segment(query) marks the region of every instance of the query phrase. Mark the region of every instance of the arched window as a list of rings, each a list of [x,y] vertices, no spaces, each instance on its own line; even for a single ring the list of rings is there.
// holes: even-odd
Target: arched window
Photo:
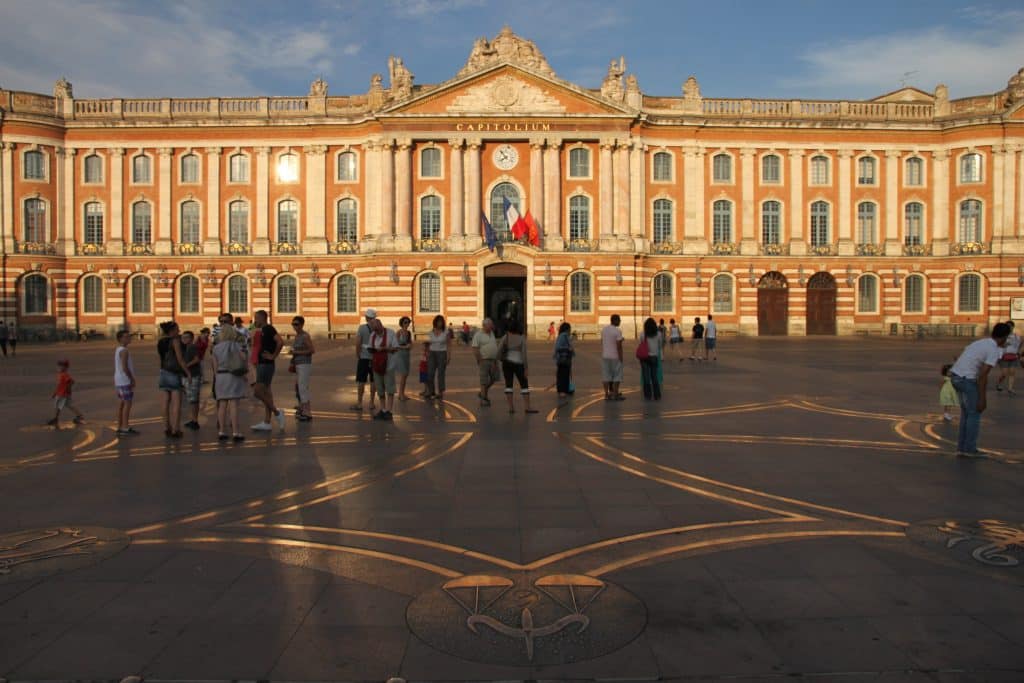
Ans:
[[[713,244],[727,244],[732,242],[732,203],[727,200],[718,200],[713,203]]]
[[[441,198],[435,195],[428,195],[421,198],[420,203],[420,240],[435,240],[440,238],[441,230]]]
[[[291,275],[283,275],[278,278],[276,283],[277,297],[276,303],[278,312],[282,313],[291,314],[298,313],[297,302],[298,287],[296,278]]]
[[[198,183],[200,179],[199,175],[200,165],[200,161],[198,155],[192,153],[181,156],[180,163],[180,183]]]
[[[429,147],[422,150],[420,156],[420,176],[423,178],[440,178],[442,174],[441,171],[441,150],[435,147]]]
[[[135,314],[147,314],[152,312],[152,291],[151,282],[148,276],[142,275],[137,275],[131,279],[130,284],[131,312]]]
[[[857,299],[857,310],[861,313],[876,313],[878,310],[878,278],[870,274],[865,274],[859,278],[858,282]]]
[[[181,204],[180,209],[180,243],[185,244],[198,244],[200,240],[200,207],[198,201],[186,201]]]
[[[570,198],[569,205],[569,236],[570,242],[577,241],[586,241],[590,239],[590,203],[589,198],[583,195],[576,195]]]
[[[150,244],[152,241],[152,211],[151,206],[148,202],[142,201],[132,204],[132,243],[137,244]]]
[[[732,159],[728,154],[720,153],[713,156],[713,182],[732,182]]]
[[[355,200],[351,198],[346,198],[338,201],[337,206],[337,242],[343,242],[356,243],[358,240],[358,222],[357,205]]]
[[[24,303],[23,310],[26,315],[44,315],[49,312],[50,294],[50,284],[48,279],[44,275],[38,274],[30,274],[24,278],[23,284],[24,296]]]
[[[244,276],[240,275],[233,275],[228,278],[227,286],[228,292],[228,311],[234,313],[248,313],[248,282]]]
[[[672,181],[672,155],[667,152],[656,152],[653,156],[653,179],[656,181]]]
[[[229,233],[228,238],[231,243],[247,244],[249,240],[249,229],[248,225],[249,217],[248,203],[243,200],[236,200],[229,203]]]
[[[576,147],[569,150],[569,178],[586,178],[590,176],[590,152],[588,148],[582,147]]]
[[[198,314],[200,311],[200,282],[198,277],[194,275],[183,275],[178,282],[178,306],[179,312],[187,314]]]
[[[655,244],[667,243],[672,241],[673,237],[673,205],[671,200],[665,199],[659,199],[654,201],[653,210],[653,240]]]
[[[713,311],[716,313],[727,313],[733,311],[733,291],[734,285],[733,278],[726,274],[722,273],[715,276],[712,281],[713,303]]]
[[[46,176],[45,156],[41,151],[35,150],[29,150],[24,155],[24,178],[27,180],[45,180]]]
[[[919,274],[908,275],[904,281],[904,311],[907,313],[924,313],[924,288],[925,284],[924,277]]]
[[[960,183],[977,183],[982,181],[982,156],[978,153],[969,153],[963,155],[960,159]]]
[[[24,206],[24,242],[39,243],[49,241],[49,227],[47,223],[46,204],[44,200],[35,198],[25,199]]]
[[[908,246],[914,246],[923,244],[923,205],[918,202],[910,202],[905,207],[904,236],[904,243]]]
[[[430,272],[421,274],[419,280],[419,312],[424,313],[439,313],[441,309],[440,277],[437,273]]]
[[[816,155],[810,159],[810,184],[815,185],[825,185],[829,184],[829,160],[827,156],[821,155]]]
[[[976,313],[981,312],[981,278],[979,274],[969,273],[959,277],[958,288],[958,304],[957,308],[960,312],[969,313]]]
[[[289,152],[283,154],[278,157],[277,166],[277,181],[280,183],[294,183],[299,181],[299,163],[298,156],[293,153]]]
[[[592,279],[589,273],[580,271],[572,273],[569,280],[570,288],[570,312],[590,312],[592,309]]]
[[[872,157],[865,156],[858,159],[858,168],[857,185],[876,185],[876,160]]]
[[[507,224],[504,211],[504,198],[508,199],[510,204],[520,210],[520,196],[517,188],[513,183],[504,182],[498,184],[492,189],[490,197],[490,222],[499,240],[511,240],[510,228]]]
[[[355,276],[348,274],[343,274],[338,277],[336,284],[336,309],[337,313],[357,313],[357,295],[356,280]]]
[[[298,243],[298,203],[293,200],[285,200],[278,203],[278,242],[290,244],[294,245]]]
[[[960,203],[959,218],[958,241],[962,243],[982,242],[982,229],[982,203],[978,200],[966,200]]]
[[[357,158],[354,152],[349,151],[340,153],[337,158],[338,166],[338,181],[357,181]]]
[[[770,154],[762,157],[762,183],[769,184],[773,184],[781,182],[781,161],[779,155]]]
[[[923,185],[923,160],[918,157],[909,157],[905,163],[905,186],[919,186]]]
[[[877,241],[877,232],[876,205],[872,202],[860,202],[857,207],[857,244],[864,245],[874,245]]]
[[[245,154],[239,152],[234,154],[229,157],[229,182],[238,183],[245,183],[249,182],[250,175],[249,162],[249,157]]]
[[[653,312],[670,312],[674,311],[674,293],[673,291],[674,279],[671,273],[660,273],[654,276],[653,285]]]
[[[87,244],[102,244],[104,239],[104,213],[102,204],[98,202],[88,202],[84,208],[84,242]]]
[[[84,183],[103,183],[103,158],[96,154],[89,154],[84,161]]]
[[[151,182],[151,159],[144,154],[139,154],[132,158],[132,182],[138,184],[147,184]]]
[[[82,290],[82,311],[86,314],[100,314],[103,312],[104,298],[104,287],[102,278],[97,275],[89,275],[82,279],[81,292]]]
[[[810,234],[812,247],[820,247],[829,245],[831,243],[830,234],[830,208],[827,202],[823,201],[816,201],[811,204],[810,217]]]
[[[763,245],[776,245],[780,244],[781,238],[781,205],[779,201],[769,200],[762,203],[761,221],[762,233],[761,237]]]

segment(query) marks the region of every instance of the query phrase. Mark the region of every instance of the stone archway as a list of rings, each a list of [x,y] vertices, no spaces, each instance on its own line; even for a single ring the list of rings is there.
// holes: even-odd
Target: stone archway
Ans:
[[[785,336],[788,332],[788,282],[784,275],[777,271],[771,271],[764,274],[758,283],[758,334],[762,336]]]
[[[484,267],[484,315],[494,321],[499,336],[503,335],[511,319],[516,319],[524,329],[528,319],[526,307],[526,294],[527,268],[523,265],[507,262],[503,262]]]
[[[828,272],[817,272],[809,280],[807,286],[806,327],[808,335],[836,335],[836,308],[837,288],[836,279]]]

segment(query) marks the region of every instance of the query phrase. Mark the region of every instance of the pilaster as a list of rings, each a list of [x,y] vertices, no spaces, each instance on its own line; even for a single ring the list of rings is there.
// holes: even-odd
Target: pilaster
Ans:
[[[993,199],[992,216],[992,235],[993,251],[1001,254],[1002,240],[1007,235],[1006,228],[1005,198],[1004,193],[1006,160],[1007,156],[1007,149],[1005,145],[997,144],[992,147],[993,166],[992,173],[992,195]]]
[[[363,147],[366,159],[365,166],[365,228],[360,248],[363,252],[376,250],[377,239],[381,231],[381,220],[380,191],[381,187],[379,138],[366,140]]]
[[[790,164],[789,178],[790,192],[788,225],[782,225],[784,231],[788,231],[789,237],[789,250],[791,255],[800,256],[807,254],[807,242],[805,234],[804,181],[803,165],[806,152],[803,150],[795,149],[788,152]]]
[[[482,243],[481,200],[481,158],[482,140],[478,138],[468,139],[465,154],[466,168],[466,194],[467,198],[466,221],[468,225],[477,225],[476,230],[466,231],[465,236],[465,248],[471,250],[476,248]]]
[[[613,197],[614,185],[613,152],[616,142],[612,139],[602,139],[599,146],[600,152],[600,159],[597,171],[599,175],[599,215],[600,237],[603,250],[606,241],[614,235]]]
[[[473,217],[465,215],[466,207],[465,180],[463,166],[463,150],[464,140],[460,137],[447,140],[450,147],[450,216],[451,236],[463,240],[467,231],[467,223],[472,224]]]
[[[545,220],[544,209],[545,205],[544,190],[544,140],[540,138],[534,138],[529,141],[530,153],[529,197],[532,206],[531,215],[542,227]]]
[[[630,151],[630,231],[633,237],[635,250],[646,251],[647,237],[647,228],[645,218],[646,213],[645,182],[646,175],[645,148],[641,140],[634,138]]]
[[[932,224],[932,253],[936,256],[947,256],[950,250],[949,239],[949,163],[950,155],[948,150],[938,150],[933,153],[933,203]]]
[[[852,233],[851,197],[852,169],[852,152],[848,150],[839,150],[836,155],[838,169],[837,176],[839,204],[837,212],[838,236],[838,255],[843,256],[851,256],[855,254],[855,246]]]
[[[124,208],[123,192],[124,186],[124,158],[125,150],[121,148],[109,148],[108,152],[110,173],[110,188],[109,233],[107,253],[121,255],[124,245],[124,222],[123,218]]]
[[[172,237],[174,232],[172,220],[173,216],[171,194],[172,170],[173,148],[159,148],[158,153],[158,196],[157,221],[154,239],[154,255],[170,255],[172,251]]]
[[[756,233],[754,191],[754,162],[756,151],[752,148],[741,148],[740,153],[740,183],[741,191],[740,230],[741,234],[740,253],[744,255],[757,255],[759,251]]]
[[[269,147],[255,147],[256,157],[256,233],[252,251],[253,255],[268,255],[270,251],[270,243],[268,229],[269,218],[268,214],[269,202],[269,157],[271,151]]]
[[[207,164],[206,180],[207,184],[207,204],[205,208],[206,222],[206,228],[201,240],[205,254],[210,255],[220,254],[221,250],[220,217],[221,212],[220,201],[220,164],[222,151],[220,147],[209,147],[205,149]]]
[[[72,148],[57,148],[58,166],[58,197],[59,209],[57,217],[56,253],[63,256],[74,255],[75,251],[75,162],[76,150]]]
[[[306,165],[305,226],[305,236],[301,243],[304,254],[320,255],[327,253],[326,223],[326,155],[327,147],[323,145],[307,145],[302,148]]]
[[[616,235],[619,249],[624,248],[624,243],[630,237],[630,191],[629,164],[630,142],[626,140],[619,140],[615,148],[614,156],[614,234]]]
[[[902,254],[902,247],[899,233],[900,217],[899,213],[898,190],[899,163],[901,156],[901,152],[897,150],[886,150],[885,155],[886,159],[885,180],[885,239],[884,244],[885,254],[891,256],[898,256]]]
[[[395,249],[399,251],[411,251],[413,243],[412,236],[412,140],[404,139],[396,142],[395,161]]]
[[[15,143],[5,142],[0,142],[0,228],[3,236],[2,253],[12,253],[14,248],[13,240],[14,228],[14,210],[13,187],[14,180],[13,163],[13,154],[15,147]]]
[[[684,148],[684,253],[702,255],[707,253],[709,245],[704,218],[705,214],[704,200],[705,192],[705,150],[700,147],[692,146]]]
[[[395,145],[393,140],[389,139],[382,142],[379,147],[379,155],[381,171],[380,200],[381,213],[380,231],[378,237],[378,248],[383,248],[383,244],[393,245],[393,241],[395,222],[394,218],[395,196],[394,153]]]
[[[543,226],[544,238],[543,242],[545,251],[560,251],[564,249],[564,238],[561,232],[562,191],[561,182],[561,166],[560,151],[562,140],[555,138],[547,138],[546,143],[544,169],[545,178],[544,203],[545,218]]]

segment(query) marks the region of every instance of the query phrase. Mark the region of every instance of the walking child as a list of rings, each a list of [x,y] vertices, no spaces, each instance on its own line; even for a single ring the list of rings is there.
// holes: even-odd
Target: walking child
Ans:
[[[939,397],[940,403],[943,408],[943,420],[947,422],[952,422],[954,412],[958,410],[958,398],[950,377],[950,370],[953,364],[944,364],[941,369],[941,373],[944,378],[940,390]]]
[[[59,419],[62,411],[65,407],[75,414],[74,423],[79,424],[84,423],[84,415],[72,404],[72,388],[74,380],[69,373],[69,360],[63,359],[57,362],[57,384],[52,397],[55,403],[55,416],[46,423],[59,431],[60,427]]]
[[[115,351],[114,360],[114,381],[116,394],[119,400],[117,426],[116,434],[120,436],[138,434],[139,432],[130,426],[130,416],[136,380],[135,379],[133,362],[127,347],[131,340],[130,332],[126,330],[120,330],[117,334],[118,345]]]

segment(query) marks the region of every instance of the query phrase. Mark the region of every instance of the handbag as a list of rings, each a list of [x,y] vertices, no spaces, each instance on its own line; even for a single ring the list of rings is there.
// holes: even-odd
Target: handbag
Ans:
[[[161,369],[167,372],[180,375],[185,374],[179,362],[175,353],[173,340],[162,358]]]
[[[387,373],[388,355],[387,351],[379,350],[374,347],[372,359],[372,373],[382,375]],[[371,339],[371,346],[376,347],[375,340],[377,336],[375,333]],[[382,340],[386,340],[386,334],[382,336]]]
[[[236,376],[242,376],[248,373],[247,363],[241,354],[240,346],[235,342],[230,342],[224,365],[224,370]]]
[[[1015,353],[1011,353],[1007,352],[1002,355],[1001,360],[1011,362],[1018,360],[1018,355]]]
[[[643,361],[650,359],[650,352],[647,337],[644,336],[637,347],[635,355],[638,360]]]

